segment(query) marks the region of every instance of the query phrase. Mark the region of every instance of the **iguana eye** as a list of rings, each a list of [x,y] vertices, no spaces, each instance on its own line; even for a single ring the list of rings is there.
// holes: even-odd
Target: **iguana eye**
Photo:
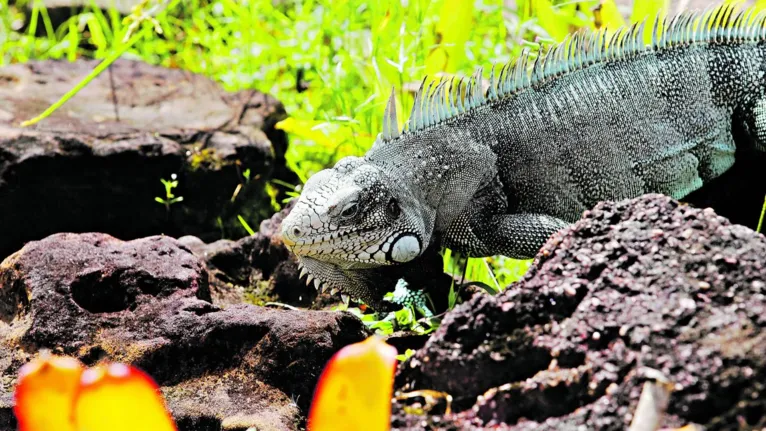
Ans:
[[[347,204],[342,210],[340,214],[341,218],[348,218],[352,217],[357,214],[358,208],[358,204],[355,202],[354,202]]]
[[[395,219],[399,216],[401,211],[398,203],[396,199],[392,198],[389,202],[386,209],[388,217]]]

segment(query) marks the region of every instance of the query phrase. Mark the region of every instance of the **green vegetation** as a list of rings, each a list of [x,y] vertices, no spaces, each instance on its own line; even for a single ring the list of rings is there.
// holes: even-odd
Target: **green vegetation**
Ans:
[[[610,29],[667,12],[669,0],[634,0],[631,7],[619,9],[614,0],[563,1],[547,0],[410,0],[401,2],[360,0],[209,0],[144,1],[128,18],[113,10],[103,11],[91,5],[56,27],[40,1],[0,0],[0,65],[49,58],[71,60],[86,57],[106,60],[88,79],[105,68],[110,61],[120,56],[207,75],[231,90],[254,88],[272,94],[284,103],[291,117],[277,125],[290,134],[291,144],[286,159],[304,182],[309,176],[347,155],[362,155],[370,147],[380,129],[384,104],[393,86],[397,95],[399,124],[403,124],[411,108],[414,91],[424,76],[470,75],[478,66],[489,67],[516,59],[523,48],[532,50],[561,39],[581,27]],[[469,259],[465,265],[446,252],[445,269],[498,290],[522,276],[530,263],[505,258]],[[166,183],[167,197],[156,199],[168,207],[177,200]],[[408,325],[416,319],[403,315],[394,318]]]
[[[173,174],[171,180],[160,179],[163,185],[165,190],[165,197],[155,197],[155,201],[165,206],[166,209],[169,213],[171,205],[184,201],[182,196],[175,196],[173,190],[179,185],[177,178],[175,174]]]
[[[104,12],[91,6],[54,29],[42,2],[0,0],[0,65],[33,59],[62,58],[73,60],[83,56],[108,60],[118,54],[169,67],[176,67],[208,75],[232,90],[255,88],[275,95],[285,104],[292,117],[280,126],[293,133],[289,161],[303,179],[349,154],[361,155],[368,149],[379,130],[385,102],[392,86],[397,88],[402,123],[413,102],[410,94],[425,74],[469,74],[478,66],[506,62],[518,56],[522,48],[536,49],[539,43],[549,43],[580,27],[615,26],[625,24],[612,0],[571,2],[555,5],[546,0],[526,2],[516,10],[503,6],[502,0],[412,0],[405,8],[396,2],[374,2],[366,0],[328,1],[307,0],[274,2],[270,0],[238,1],[231,0],[149,1],[124,20],[114,9]],[[665,1],[637,1],[633,19],[656,13]]]
[[[418,319],[414,310],[410,307],[405,307],[400,310],[381,316],[377,313],[371,314],[365,314],[357,308],[346,308],[342,306],[338,309],[343,309],[356,315],[366,326],[380,334],[389,335],[397,331],[404,330],[418,334],[424,335],[435,331],[438,327],[440,322],[440,318],[432,317],[425,317]]]
[[[256,232],[251,228],[244,218],[240,215],[237,216],[239,222],[248,233],[248,235],[255,235]]]

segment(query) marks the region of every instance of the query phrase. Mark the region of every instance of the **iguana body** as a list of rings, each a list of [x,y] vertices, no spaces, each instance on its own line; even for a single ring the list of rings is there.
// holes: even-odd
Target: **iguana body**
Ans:
[[[413,262],[428,246],[443,245],[472,256],[505,255],[520,258],[532,258],[552,233],[579,219],[582,213],[600,201],[630,198],[647,193],[661,193],[680,199],[727,171],[737,158],[766,149],[766,32],[763,14],[737,12],[726,6],[703,13],[688,13],[654,26],[652,43],[645,46],[643,27],[630,27],[608,39],[604,33],[580,34],[540,56],[528,72],[526,53],[517,63],[493,71],[488,92],[480,92],[481,70],[465,86],[453,81],[434,87],[421,87],[405,131],[399,134],[393,98],[389,103],[382,133],[364,158],[348,157],[310,179],[292,213],[283,221],[283,237],[299,258],[304,268],[321,284],[337,288],[376,306],[382,293],[393,288],[391,267]]]

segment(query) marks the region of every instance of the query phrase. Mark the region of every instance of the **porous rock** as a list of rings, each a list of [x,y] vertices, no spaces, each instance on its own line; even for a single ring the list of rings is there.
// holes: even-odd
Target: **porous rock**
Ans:
[[[246,302],[261,305],[270,302],[276,302],[304,308],[321,309],[331,304],[335,305],[340,298],[333,298],[328,292],[318,293],[313,285],[308,284],[305,278],[301,278],[296,258],[289,251],[282,241],[279,231],[281,221],[294,205],[294,201],[290,201],[283,209],[261,223],[259,231],[252,235],[236,240],[219,240],[209,244],[194,236],[186,236],[179,238],[179,242],[187,247],[205,262],[208,270],[211,295],[214,304],[222,306]]]
[[[433,389],[453,395],[455,414],[426,416],[406,415],[399,406],[393,423],[396,429],[475,429],[479,427],[518,430],[628,429],[644,382],[659,372],[675,384],[663,425],[672,428],[695,422],[711,429],[762,429],[766,422],[766,238],[745,227],[732,224],[709,209],[696,209],[657,194],[636,199],[598,204],[577,223],[550,238],[527,276],[497,296],[479,295],[452,311],[432,338],[411,359],[400,366],[397,378],[397,390]]]
[[[118,60],[53,114],[34,125],[22,129],[19,124],[38,115],[82,80],[99,62],[84,60],[72,63],[61,61],[42,61],[11,65],[0,69],[0,259],[29,242],[57,232],[105,232],[125,240],[160,234],[173,236],[194,235],[209,243],[224,236],[235,239],[247,235],[237,216],[255,225],[272,214],[271,201],[264,184],[272,178],[295,182],[295,174],[285,167],[284,156],[287,145],[285,134],[273,126],[286,116],[282,105],[274,98],[256,91],[227,92],[208,78],[181,70],[167,69],[135,61]],[[165,206],[154,198],[168,199],[161,180],[171,181],[175,174],[178,184],[171,192],[184,200]]]
[[[42,349],[76,357],[88,365],[107,360],[133,364],[149,373],[158,383],[181,430],[297,429],[303,421],[319,373],[332,354],[345,345],[364,339],[369,333],[358,319],[347,313],[273,309],[244,304],[222,308],[211,303],[207,271],[203,262],[186,247],[173,238],[158,236],[124,242],[104,234],[71,234],[58,234],[30,243],[0,264],[0,374],[3,384],[0,388],[0,423],[13,423],[11,411],[13,382],[19,367]]]

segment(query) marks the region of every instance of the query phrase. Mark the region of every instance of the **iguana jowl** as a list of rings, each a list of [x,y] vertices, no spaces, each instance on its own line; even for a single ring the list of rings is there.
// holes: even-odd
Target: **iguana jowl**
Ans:
[[[520,258],[532,258],[551,234],[576,220],[599,201],[631,198],[647,193],[662,193],[679,199],[730,169],[737,157],[766,150],[766,15],[752,11],[739,11],[730,5],[698,13],[684,13],[668,21],[657,19],[652,27],[632,26],[608,36],[606,32],[578,34],[541,55],[532,64],[525,52],[517,62],[492,71],[489,90],[481,92],[481,69],[467,82],[453,80],[421,87],[405,130],[398,132],[393,94],[384,115],[383,131],[365,157],[346,157],[333,168],[316,173],[307,183],[295,207],[283,223],[282,236],[316,284],[339,289],[374,306],[393,285],[381,286],[384,267],[411,261],[436,242],[472,256],[505,255]],[[644,44],[645,31],[651,32],[652,43]]]

